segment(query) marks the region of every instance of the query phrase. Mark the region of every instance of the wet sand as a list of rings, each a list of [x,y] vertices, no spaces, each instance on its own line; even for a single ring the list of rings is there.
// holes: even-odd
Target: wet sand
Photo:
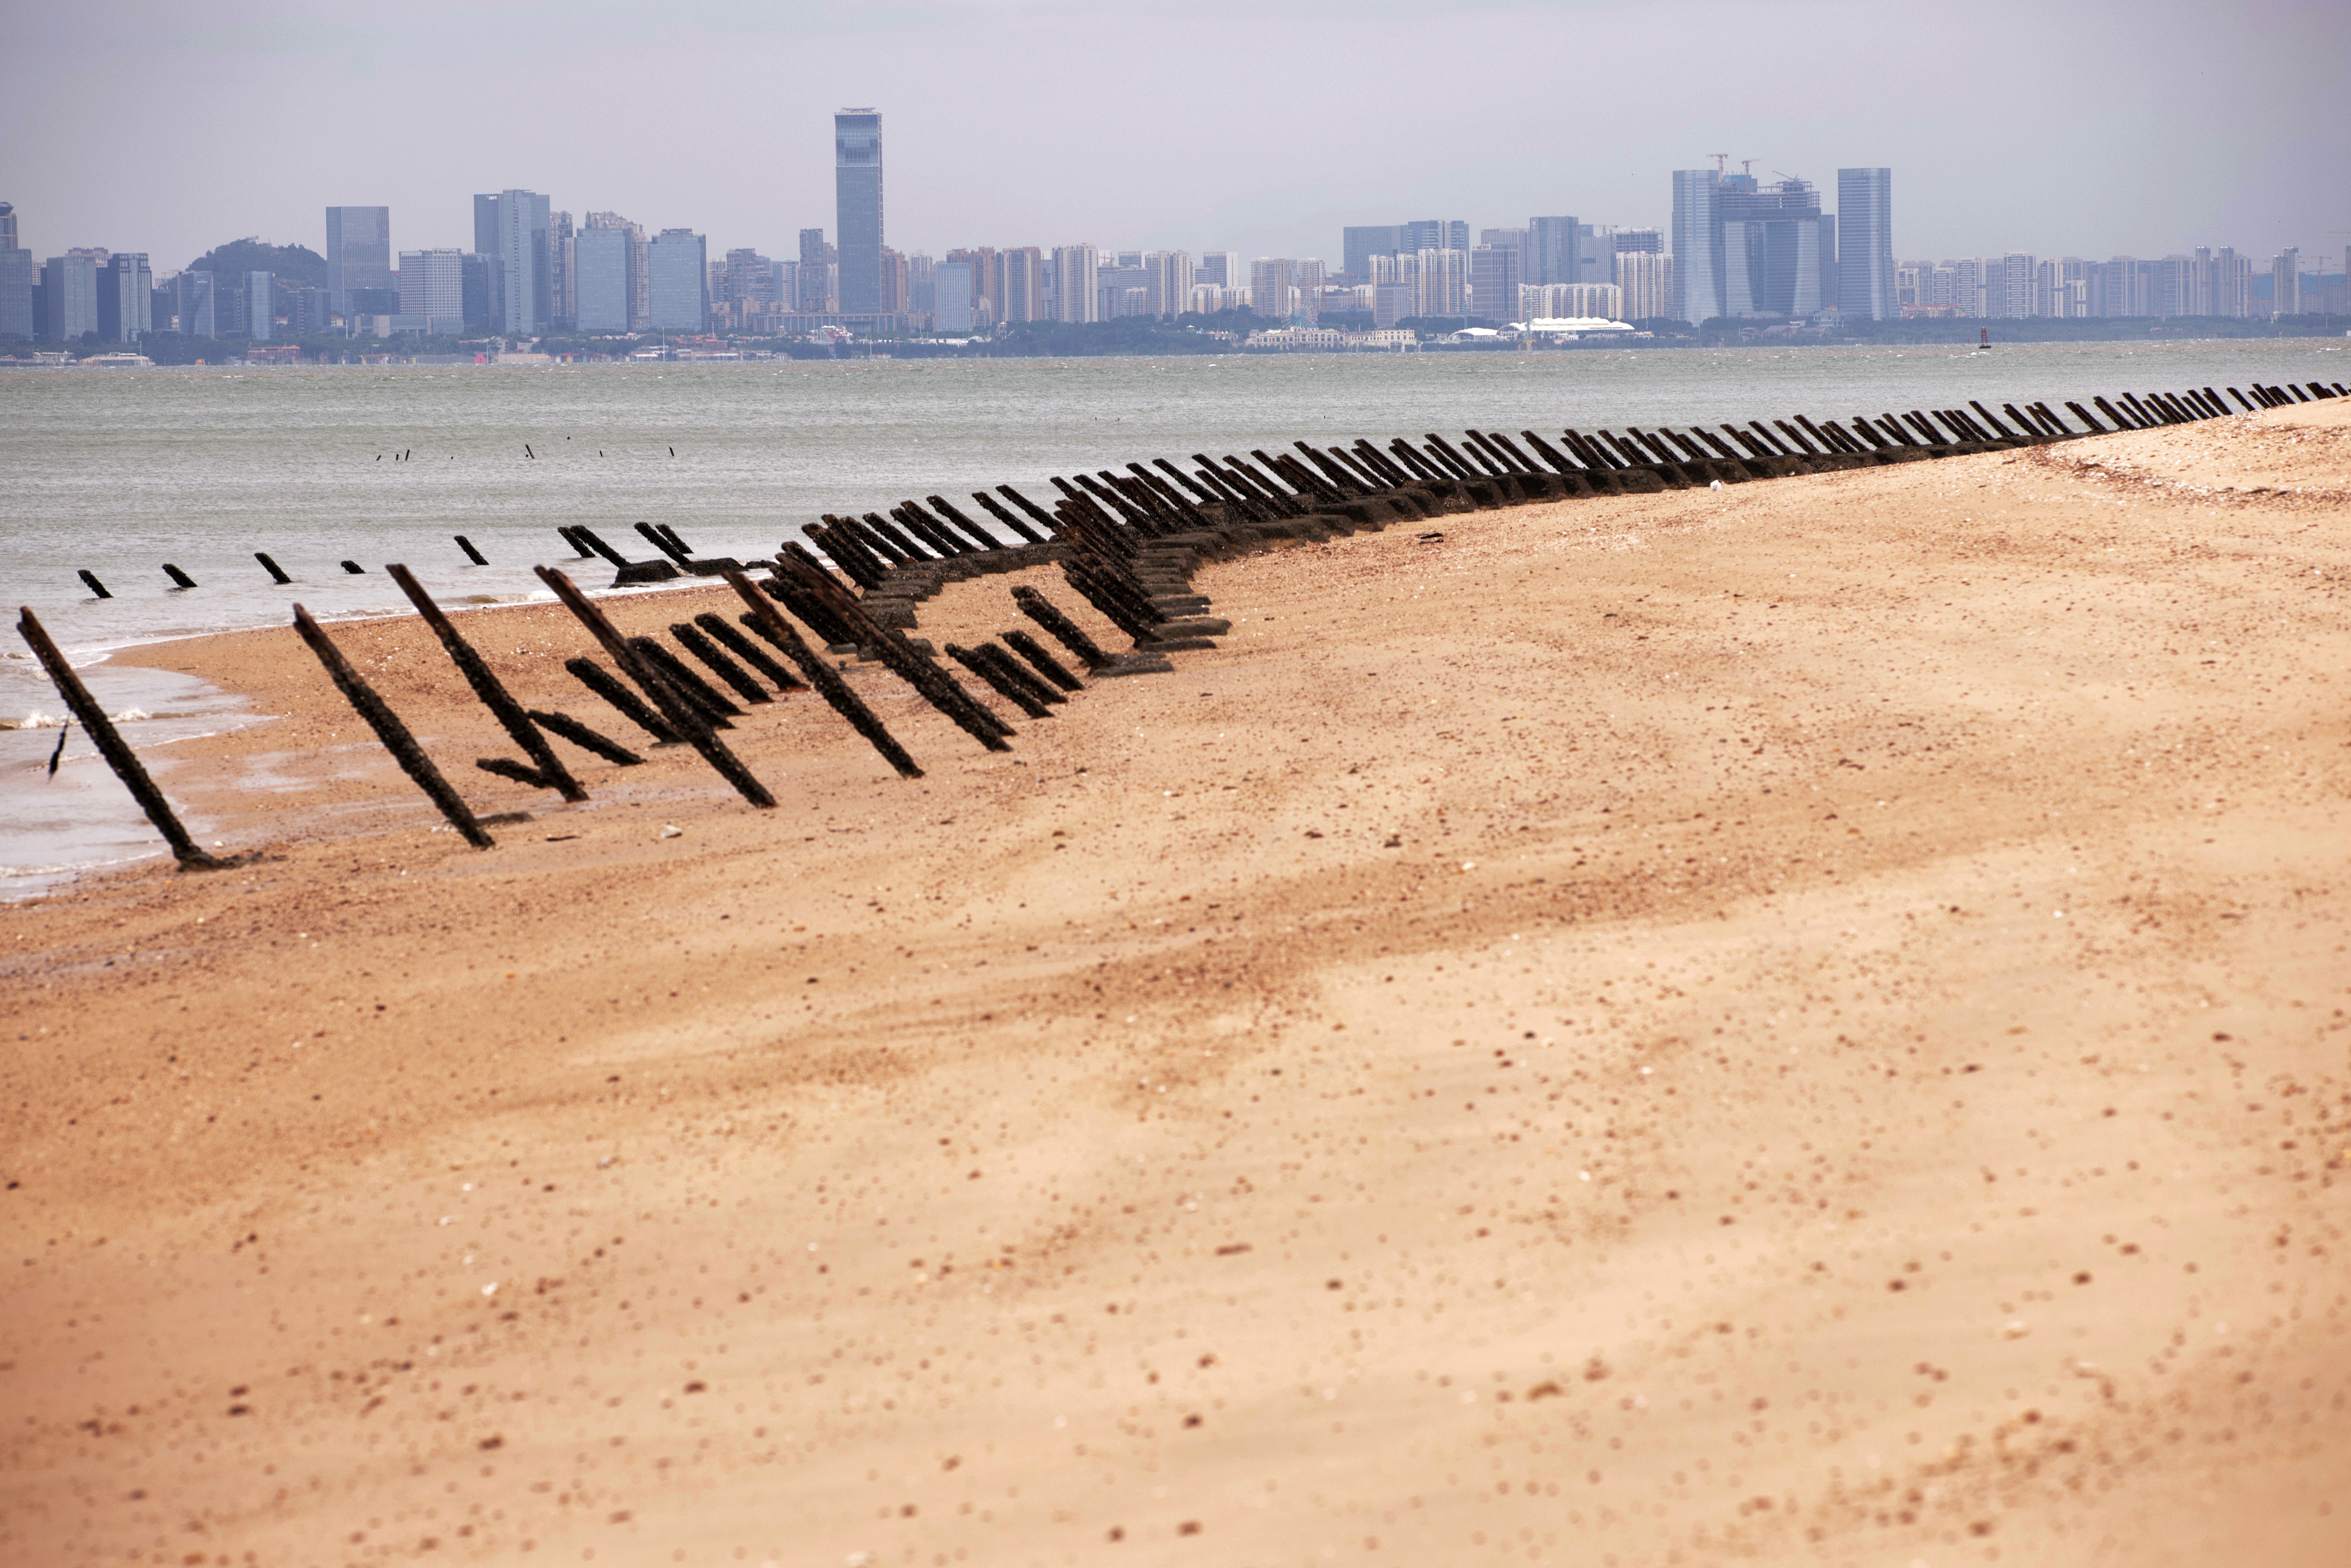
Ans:
[[[990,756],[870,664],[851,676],[929,773],[907,783],[808,694],[758,710],[728,737],[780,804],[753,811],[682,747],[623,771],[566,749],[595,797],[577,809],[469,766],[512,750],[413,619],[331,628],[481,811],[529,810],[485,853],[455,841],[285,632],[168,643],[137,656],[250,695],[273,722],[177,747],[163,783],[225,847],[267,852],[231,873],[128,873],[0,911],[0,1000],[15,1040],[0,1099],[0,1559],[16,1563],[2341,1563],[2351,1532],[2351,418],[2329,402],[2208,424],[1844,475],[1463,515],[1207,566],[1197,580],[1233,632],[1171,674],[1099,683]],[[637,742],[559,668],[589,641],[559,609],[460,617],[517,694]],[[944,643],[1023,625],[996,577],[926,602],[920,632]],[[616,602],[632,630],[734,601],[700,591]]]

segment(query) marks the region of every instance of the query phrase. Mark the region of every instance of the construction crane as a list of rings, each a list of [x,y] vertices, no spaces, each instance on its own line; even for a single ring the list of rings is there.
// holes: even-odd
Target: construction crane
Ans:
[[[1750,159],[1741,160],[1743,173],[1751,180],[1752,163],[1758,160]]]
[[[1717,152],[1705,155],[1715,158],[1718,162],[1718,172],[1719,176],[1727,173],[1727,164],[1729,155],[1725,152]]]

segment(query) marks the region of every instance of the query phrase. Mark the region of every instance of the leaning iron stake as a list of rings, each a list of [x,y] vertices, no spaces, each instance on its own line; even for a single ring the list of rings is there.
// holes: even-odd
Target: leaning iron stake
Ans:
[[[294,605],[294,626],[340,690],[412,779],[424,791],[450,823],[474,848],[494,848],[494,841],[456,791],[450,786],[406,727],[337,648],[301,604]]]
[[[183,870],[222,869],[235,862],[211,855],[194,843],[143,768],[28,607],[20,607],[19,631],[57,686],[65,702],[154,826],[163,834]]]
[[[789,577],[846,624],[859,646],[881,660],[926,700],[990,751],[1010,750],[1007,738],[1016,732],[893,629],[879,624],[858,600],[850,597],[829,575],[791,555],[778,555],[778,577]]]
[[[820,653],[811,649],[767,597],[740,571],[727,571],[723,577],[750,608],[744,619],[795,663],[819,694],[904,778],[923,778],[923,771]]]
[[[684,737],[711,766],[753,806],[771,810],[776,803],[772,796],[723,743],[702,715],[674,691],[565,573],[539,565],[534,571],[601,643],[618,666],[651,696],[672,729]]]
[[[589,793],[566,768],[540,731],[488,666],[403,564],[391,563],[383,569],[411,600],[476,695],[530,759],[537,773],[568,802],[586,801]]]

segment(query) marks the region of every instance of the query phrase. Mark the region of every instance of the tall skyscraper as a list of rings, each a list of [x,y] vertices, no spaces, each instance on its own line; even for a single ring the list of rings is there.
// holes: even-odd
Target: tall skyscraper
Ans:
[[[113,253],[99,270],[97,280],[98,330],[102,340],[133,343],[152,329],[152,278],[146,253]]]
[[[509,336],[530,337],[545,332],[551,324],[553,279],[549,244],[551,217],[549,196],[525,190],[510,189],[497,193],[475,195],[475,253],[490,259],[491,329]]]
[[[70,342],[98,329],[97,260],[89,255],[69,254],[47,259],[43,267],[44,305],[46,317],[40,336],[51,341]]]
[[[1400,225],[1403,231],[1400,253],[1416,254],[1426,249],[1455,249],[1466,252],[1469,247],[1468,227],[1465,220],[1416,220]]]
[[[1422,318],[1450,319],[1467,318],[1470,312],[1469,272],[1470,252],[1465,248],[1442,247],[1423,249],[1417,256],[1417,291],[1414,314]]]
[[[185,270],[177,275],[175,311],[180,334],[188,337],[216,338],[218,334],[214,274],[209,271]]]
[[[1715,193],[1721,272],[1722,315],[1810,317],[1835,299],[1835,278],[1823,263],[1834,248],[1831,238],[1826,253],[1817,193],[1810,182],[1791,178],[1764,188],[1750,174],[1722,177]]]
[[[648,247],[651,276],[651,325],[654,329],[702,332],[708,321],[708,274],[705,238],[685,228],[662,230]]]
[[[1359,283],[1369,281],[1371,257],[1395,256],[1404,246],[1404,225],[1347,226],[1343,228],[1343,268]]]
[[[592,212],[587,214],[585,234],[593,230],[622,234],[622,270],[620,283],[624,291],[619,303],[616,326],[613,305],[609,294],[599,298],[596,330],[612,332],[633,330],[643,327],[649,312],[649,280],[646,263],[647,239],[643,227],[615,212]],[[599,241],[599,254],[609,266],[611,242]],[[581,331],[590,329],[578,319],[580,307],[575,302],[575,321]],[[577,239],[575,235],[575,273],[579,266]],[[583,287],[574,278],[575,294]]]
[[[0,202],[0,338],[29,340],[37,336],[37,327],[33,318],[32,295],[36,269],[31,253],[20,245],[17,213],[11,203]]]
[[[882,310],[882,251],[884,245],[882,116],[871,108],[841,110],[835,117],[837,232],[839,235],[839,308],[842,313],[875,313]]]
[[[1722,283],[1723,266],[1717,208],[1721,177],[1717,170],[1677,170],[1672,172],[1672,252],[1674,256],[1672,318],[1694,325],[1724,315]]]
[[[454,247],[401,253],[398,280],[400,309],[395,329],[431,335],[457,335],[465,329],[465,253]]]
[[[1524,282],[1531,287],[1582,282],[1576,272],[1576,240],[1579,225],[1573,215],[1531,217],[1528,222],[1527,241],[1523,255]]]
[[[1470,315],[1495,326],[1520,319],[1519,312],[1522,252],[1519,246],[1505,244],[1483,244],[1470,250]]]
[[[1244,286],[1247,277],[1238,252],[1209,252],[1202,255],[1195,275],[1194,282],[1226,288],[1237,288]]]
[[[247,337],[256,341],[266,341],[274,339],[277,307],[276,279],[273,273],[262,271],[249,271],[244,275],[244,312]]]
[[[394,287],[392,251],[389,237],[389,206],[331,206],[325,209],[329,295],[331,310],[348,316],[351,311],[351,289],[387,290]]]
[[[1060,286],[1058,319],[1065,322],[1082,323],[1101,319],[1095,273],[1100,264],[1098,248],[1091,244],[1054,247],[1053,254]]]
[[[1894,280],[1894,253],[1891,235],[1891,168],[1842,168],[1838,170],[1836,302],[1842,314],[1858,319],[1883,320],[1899,316]]]
[[[629,331],[632,317],[634,257],[631,234],[622,226],[599,226],[591,214],[590,226],[579,232],[574,240],[575,329],[583,333],[618,334]]]

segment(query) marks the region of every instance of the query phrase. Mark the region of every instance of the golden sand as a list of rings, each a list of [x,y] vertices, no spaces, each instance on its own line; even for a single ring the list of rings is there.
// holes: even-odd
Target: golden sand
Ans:
[[[683,747],[622,771],[567,750],[594,797],[578,809],[470,768],[512,749],[414,619],[331,628],[480,810],[533,812],[480,853],[446,833],[287,632],[170,643],[138,655],[248,695],[275,721],[174,749],[164,788],[253,865],[221,874],[136,871],[0,911],[8,1056],[0,1111],[0,1561],[15,1563],[1051,1564],[2340,1563],[2351,1559],[2351,420],[2340,403],[1857,474],[1468,514],[1210,565],[1196,580],[1233,632],[1171,674],[1099,683],[990,756],[871,664],[852,676],[929,774],[904,783],[810,695],[757,711],[728,737],[781,804],[751,810]],[[589,640],[558,608],[459,618],[519,695],[636,741],[559,667]],[[925,603],[921,635],[970,640],[1023,623],[995,577]],[[632,631],[734,601],[700,591],[609,602]],[[1032,573],[1056,602],[1111,635],[1053,572]]]

